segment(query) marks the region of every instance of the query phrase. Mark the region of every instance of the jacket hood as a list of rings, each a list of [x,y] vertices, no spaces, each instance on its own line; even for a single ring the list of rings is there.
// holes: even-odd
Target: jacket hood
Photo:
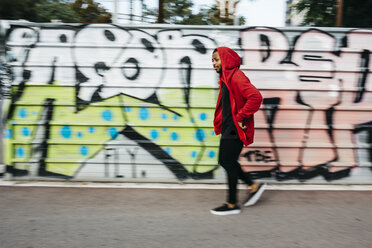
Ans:
[[[221,61],[222,69],[222,75],[220,75],[220,80],[224,81],[224,83],[229,84],[231,78],[235,71],[239,69],[241,61],[241,59],[239,55],[233,50],[227,47],[218,47],[217,50]]]

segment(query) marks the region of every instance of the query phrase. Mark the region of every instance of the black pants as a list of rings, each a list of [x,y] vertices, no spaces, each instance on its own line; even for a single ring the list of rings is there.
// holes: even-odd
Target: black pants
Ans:
[[[252,186],[253,182],[249,176],[243,172],[240,165],[237,160],[242,149],[243,145],[242,141],[238,138],[221,138],[220,142],[219,151],[219,163],[225,170],[227,174],[228,188],[228,193],[227,202],[234,204],[236,204],[237,200],[237,188],[238,178],[244,181],[247,184]]]

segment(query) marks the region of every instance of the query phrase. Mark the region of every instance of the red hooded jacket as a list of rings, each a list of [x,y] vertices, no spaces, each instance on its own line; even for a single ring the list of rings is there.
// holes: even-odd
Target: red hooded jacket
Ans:
[[[238,132],[239,137],[246,146],[253,143],[254,131],[254,113],[258,111],[263,99],[260,93],[255,86],[253,86],[247,76],[239,69],[241,60],[240,56],[233,50],[227,47],[219,47],[217,50],[220,57],[222,68],[222,75],[221,73],[219,82],[220,88],[214,118],[214,130],[216,135],[221,134],[222,124],[222,110],[221,97],[222,95],[221,84],[223,80],[229,91],[230,101],[233,120]],[[237,122],[241,122],[247,127],[244,131],[238,126]]]

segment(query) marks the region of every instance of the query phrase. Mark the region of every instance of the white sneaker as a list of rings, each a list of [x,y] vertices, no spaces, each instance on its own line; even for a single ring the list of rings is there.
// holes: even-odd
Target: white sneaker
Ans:
[[[260,183],[260,184],[255,192],[250,194],[247,200],[245,201],[244,206],[251,206],[255,204],[259,199],[263,193],[265,189],[267,184],[265,183]]]

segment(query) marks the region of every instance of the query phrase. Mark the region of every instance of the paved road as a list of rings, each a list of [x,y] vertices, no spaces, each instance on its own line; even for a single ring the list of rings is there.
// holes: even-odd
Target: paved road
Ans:
[[[225,189],[122,189],[30,187],[17,187],[1,186],[0,191],[0,248],[36,248],[81,247],[140,248],[148,247],[175,248],[209,248],[241,247],[280,248],[305,247],[349,248],[372,247],[372,207],[372,191],[278,191],[272,190],[266,191],[257,206],[245,208],[242,214],[230,216],[214,216],[209,213],[209,209],[222,203],[225,196]]]

